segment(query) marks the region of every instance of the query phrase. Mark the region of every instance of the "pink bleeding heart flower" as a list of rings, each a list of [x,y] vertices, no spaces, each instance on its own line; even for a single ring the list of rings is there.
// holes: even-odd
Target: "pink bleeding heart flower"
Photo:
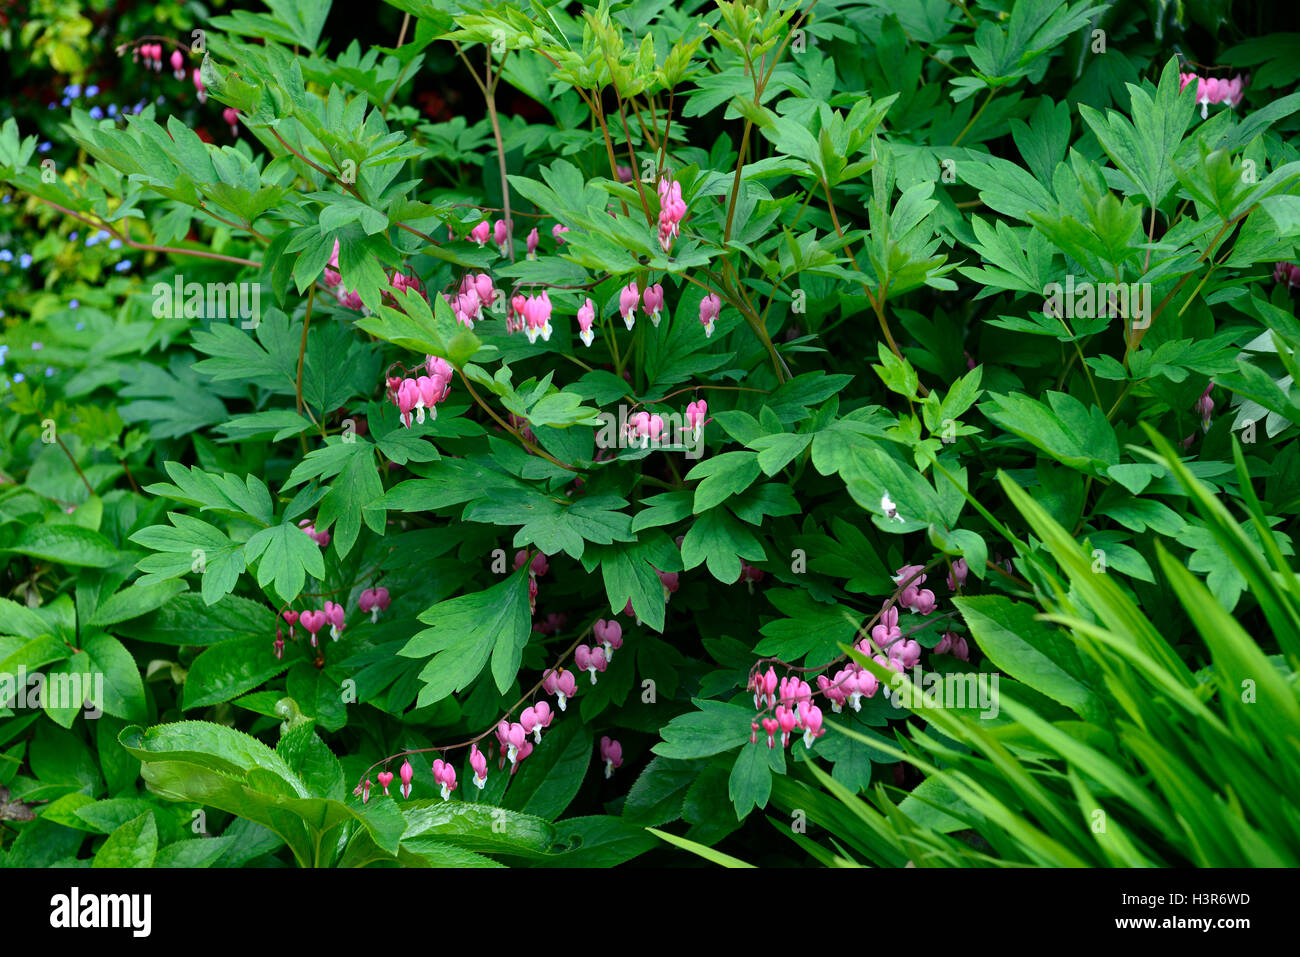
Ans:
[[[528,234],[526,238],[527,260],[536,260],[536,253],[539,243],[539,236],[537,228],[535,226]]]
[[[327,621],[331,624],[331,638],[336,641],[344,629],[346,615],[344,607],[340,604],[327,601],[323,605]]]
[[[621,766],[623,762],[622,748],[620,742],[603,735],[600,742],[601,759],[605,762],[605,778],[610,778],[614,770]]]
[[[379,612],[388,608],[390,603],[390,597],[387,588],[379,588],[367,589],[362,592],[358,601],[359,608],[363,614],[370,613],[372,623],[377,622]]]
[[[294,638],[294,627],[299,619],[299,612],[292,609],[287,609],[281,613],[283,618],[289,625],[289,636],[291,640]]]
[[[579,670],[588,672],[593,686],[597,681],[596,674],[605,672],[607,665],[607,661],[603,648],[597,647],[593,649],[584,644],[578,646],[575,652],[575,664]]]
[[[524,729],[526,733],[533,733],[535,742],[540,744],[542,729],[550,726],[554,716],[547,701],[541,701],[524,710],[520,717],[520,724]]]
[[[776,733],[780,727],[779,722],[773,718],[764,718],[761,723],[767,736],[769,749],[775,748],[775,742],[774,738]]]
[[[273,644],[273,653],[278,660],[282,660],[285,643],[283,638],[278,628],[277,629],[277,634]]]
[[[933,650],[935,654],[951,654],[963,661],[969,661],[969,650],[965,637],[951,631],[945,631]]]
[[[665,298],[662,285],[657,283],[647,287],[643,294],[643,299],[645,311],[649,316],[654,327],[659,327]]]
[[[173,70],[173,75],[176,80],[183,80],[185,75],[184,62],[184,57],[180,50],[174,50],[170,58],[170,62]]]
[[[802,723],[805,730],[804,739],[805,749],[811,749],[816,738],[825,734],[826,730],[823,724],[823,714],[818,706],[812,705],[801,711]]]
[[[386,771],[382,771],[377,774],[378,781],[383,790],[383,793],[387,796],[389,793],[388,788],[394,777],[393,773]]]
[[[563,712],[567,707],[567,700],[576,695],[576,681],[573,673],[562,668],[557,671],[549,670],[544,674],[543,687],[547,693],[556,695],[559,708]]]
[[[200,75],[200,70],[196,67],[192,72],[192,79],[197,92],[197,98],[201,104],[206,103],[207,95],[204,83]]]
[[[947,584],[950,591],[956,591],[959,587],[964,587],[968,576],[969,570],[968,564],[964,558],[959,558],[952,563],[952,568],[947,578]]]
[[[494,225],[494,240],[503,256],[508,255],[508,245],[511,240],[511,224],[504,220],[498,220]]]
[[[622,647],[623,642],[621,625],[617,621],[600,619],[593,625],[593,632],[597,641],[603,645],[607,662],[612,660],[613,653]]]
[[[783,748],[788,746],[791,734],[798,723],[794,712],[789,708],[783,705],[778,705],[774,713],[782,733],[781,743]]]
[[[698,440],[706,419],[708,408],[706,400],[701,399],[696,401],[689,403],[686,409],[686,419],[688,426],[692,429],[695,439]]]
[[[412,412],[416,409],[421,400],[420,391],[416,381],[410,378],[405,378],[401,383],[397,391],[396,402],[401,419],[407,428],[411,428],[413,417]],[[419,421],[423,421],[422,413]]]
[[[457,786],[455,768],[450,762],[445,762],[441,759],[435,759],[432,765],[432,770],[435,781],[440,787],[440,795],[445,800],[450,798],[451,791],[455,790]]]
[[[898,626],[898,609],[892,606],[883,611],[877,625],[872,628],[871,638],[878,649],[886,649],[902,636],[901,630]],[[859,643],[860,649],[866,653],[870,653],[869,649],[861,646],[866,643]]]
[[[750,565],[742,559],[741,562],[741,571],[736,583],[746,583],[748,592],[753,595],[753,588],[754,584],[763,580],[765,574],[762,570]]]
[[[675,572],[664,572],[656,570],[663,586],[665,602],[669,601],[672,594],[678,590],[679,586],[679,573]]]
[[[400,791],[404,799],[409,799],[412,792],[412,782],[414,775],[414,770],[408,759],[403,762],[399,771],[400,778],[401,782]]]
[[[549,569],[548,556],[539,551],[533,557],[530,564],[529,572],[531,576],[536,577],[545,576]],[[524,549],[516,553],[514,565],[515,570],[521,569],[528,560],[528,551]]]
[[[640,444],[644,445],[648,444],[649,430],[649,413],[644,411],[639,411],[630,416],[628,424],[629,437],[633,439],[642,439]]]
[[[474,775],[473,781],[476,787],[481,790],[485,786],[487,779],[487,760],[476,744],[471,747],[470,758],[470,762]]]
[[[361,796],[363,803],[368,803],[369,795],[374,783],[367,779],[357,786],[352,794]]]
[[[708,293],[701,302],[699,312],[699,318],[704,327],[707,337],[711,337],[715,322],[720,315],[721,303],[720,297],[715,293]]]
[[[625,322],[626,327],[629,331],[633,329],[635,321],[635,313],[639,299],[639,291],[636,282],[630,282],[620,293],[620,313]]]
[[[591,347],[594,337],[592,327],[595,320],[595,308],[591,299],[587,298],[583,306],[578,309],[577,318],[580,331],[579,337],[587,347]]]
[[[470,236],[481,248],[485,245],[492,232],[492,226],[490,220],[484,220],[477,224],[470,232]]]
[[[1212,379],[1207,385],[1205,389],[1196,402],[1196,409],[1201,416],[1202,422],[1203,432],[1209,432],[1211,424],[1211,417],[1215,404],[1211,394],[1214,387]]]
[[[560,245],[566,244],[562,234],[568,232],[570,228],[558,223],[552,228],[552,234],[555,241]]]
[[[525,331],[530,343],[534,343],[539,336],[544,341],[548,341],[552,331],[551,323],[552,305],[547,292],[544,290],[539,296],[530,297],[525,301],[523,313],[525,322]]]
[[[315,611],[306,611],[302,612],[299,619],[304,628],[308,631],[311,636],[311,643],[313,647],[317,646],[317,633],[324,627],[327,622],[326,612],[317,610]]]
[[[903,639],[892,645],[889,650],[890,659],[898,662],[904,670],[909,670],[915,667],[919,661],[921,653],[921,648],[918,642],[913,639]]]

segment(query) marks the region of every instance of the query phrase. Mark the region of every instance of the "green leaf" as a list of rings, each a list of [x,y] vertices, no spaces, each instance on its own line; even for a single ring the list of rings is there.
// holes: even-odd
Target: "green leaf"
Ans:
[[[741,558],[754,563],[767,558],[764,547],[746,526],[724,509],[713,509],[697,518],[685,535],[681,549],[682,562],[686,571],[706,562],[710,572],[718,581],[729,585],[738,581],[741,574]]]
[[[90,529],[68,524],[36,524],[23,527],[14,543],[6,548],[0,548],[0,553],[10,552],[74,567],[106,567],[117,563],[124,556],[103,535]]]
[[[756,453],[745,451],[732,451],[713,456],[699,463],[685,476],[686,480],[702,480],[696,488],[693,508],[694,514],[701,514],[713,508],[729,497],[745,490],[761,473]]]
[[[92,866],[96,868],[152,868],[157,851],[158,837],[157,827],[152,811],[148,811],[122,825],[113,832],[95,855]]]
[[[764,740],[756,743],[746,743],[737,756],[729,778],[728,793],[733,803],[738,818],[743,820],[754,807],[764,808],[770,796],[772,785],[772,770],[769,763],[768,749]]]
[[[592,749],[592,732],[588,726],[576,720],[561,720],[553,723],[550,729],[543,731],[542,741],[522,764],[510,784],[502,806],[550,820],[558,818],[575,798],[591,765]]]
[[[304,589],[306,573],[317,579],[324,579],[325,567],[320,547],[297,526],[287,523],[257,531],[245,545],[246,561],[258,563],[257,574],[258,584],[264,588],[273,581],[276,593],[282,602],[292,602]]]
[[[1000,596],[953,597],[954,603],[962,614],[978,646],[997,668],[1066,706],[1087,720],[1095,720],[1100,707],[1097,695],[1085,678],[1081,663],[1066,634],[1037,621],[1034,607]]]
[[[224,641],[205,650],[195,659],[189,669],[184,686],[184,709],[188,710],[228,701],[254,688],[288,668],[290,663],[278,659],[272,654],[270,642],[263,636],[239,638]]]
[[[431,606],[417,617],[430,626],[414,635],[398,653],[404,657],[417,658],[433,656],[420,673],[423,684],[419,697],[419,707],[435,703],[452,693],[464,689],[478,676],[491,656],[493,677],[500,692],[505,694],[516,677],[524,646],[530,634],[531,618],[529,608],[527,571],[523,568],[503,581],[483,591],[446,600]]]
[[[689,712],[675,718],[661,730],[662,741],[653,746],[654,753],[666,758],[687,759],[707,757],[730,750],[748,742],[755,713],[751,707],[703,699],[691,699],[698,710]]]
[[[147,710],[144,686],[134,657],[118,639],[106,634],[92,634],[84,640],[83,650],[88,657],[89,668],[94,673],[103,675],[104,700],[96,703],[108,714],[128,720],[137,721],[146,720]]]

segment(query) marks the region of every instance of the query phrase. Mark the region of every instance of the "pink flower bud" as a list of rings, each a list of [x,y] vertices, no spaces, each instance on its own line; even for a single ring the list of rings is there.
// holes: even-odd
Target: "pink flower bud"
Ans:
[[[629,331],[633,328],[635,321],[635,312],[639,298],[639,291],[635,282],[631,282],[620,292],[620,312]]]
[[[600,742],[601,759],[605,762],[605,778],[610,778],[614,770],[622,765],[623,761],[621,745],[618,741],[603,735]]]
[[[720,297],[715,293],[710,293],[703,298],[700,305],[699,312],[700,321],[704,326],[707,337],[711,337],[715,322],[720,315],[721,303]]]

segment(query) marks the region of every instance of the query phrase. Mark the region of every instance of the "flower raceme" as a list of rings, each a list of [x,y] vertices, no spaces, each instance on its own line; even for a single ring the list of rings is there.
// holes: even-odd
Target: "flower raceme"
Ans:
[[[389,379],[389,392],[398,408],[403,424],[410,429],[413,420],[422,424],[428,409],[431,418],[436,418],[436,405],[445,400],[449,393],[453,369],[447,361],[439,357],[427,356],[425,366],[428,375],[401,379],[394,388],[393,379]]]

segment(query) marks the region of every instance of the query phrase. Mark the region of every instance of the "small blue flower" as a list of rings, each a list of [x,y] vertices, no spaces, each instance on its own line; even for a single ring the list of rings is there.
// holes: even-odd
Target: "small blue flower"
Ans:
[[[31,254],[23,253],[19,258],[19,264],[22,269],[28,269],[31,265],[33,260]]]
[[[140,100],[134,107],[132,112],[136,114],[141,113],[144,108],[146,104],[144,100]]]
[[[54,367],[46,367],[45,372],[45,377],[52,377],[55,373]]]
[[[22,373],[15,373],[13,376],[13,382],[18,383],[22,382],[25,378]]]
[[[165,96],[159,95],[155,101],[156,105],[161,105],[165,103]]]
[[[44,348],[43,342],[39,341],[34,341],[31,346],[32,351],[39,351]]]
[[[5,356],[9,348],[8,344],[0,344],[0,366],[3,366],[5,362]]]
[[[74,231],[69,234],[69,241],[76,241],[79,235],[77,231]]]
[[[97,120],[104,118],[104,111],[98,106],[93,106],[89,111],[90,118]]]
[[[60,102],[62,106],[66,108],[70,106],[72,101],[69,97],[64,97]]]
[[[43,153],[49,152],[52,147],[52,143],[50,141],[46,141],[38,144],[38,152]]]
[[[78,299],[74,299],[70,301],[69,306],[70,309],[75,309],[79,307],[80,304]]]
[[[9,262],[13,261],[13,255],[11,251],[7,249],[0,249],[0,261]]]
[[[132,268],[132,264],[130,260],[123,260],[115,265],[114,269],[118,272],[124,272]]]
[[[98,86],[92,84],[86,88],[85,93],[87,97],[92,97],[96,96],[99,92]]]
[[[92,234],[86,237],[85,246],[89,248],[97,244],[99,240],[96,235],[96,234]]]
[[[120,248],[123,244],[121,240],[114,238],[108,244],[108,248],[111,250],[116,250]]]
[[[79,84],[70,84],[64,88],[63,92],[65,96],[74,98],[80,96],[81,92],[81,88]]]
[[[53,110],[58,104],[55,102],[50,102],[47,106],[47,110]]]
[[[110,104],[107,109],[107,114],[109,117],[113,117],[117,115],[118,108],[116,104]]]
[[[80,331],[84,330],[85,326],[85,322],[78,322],[75,327],[75,331]]]
[[[6,194],[3,198],[2,203],[7,204],[11,201],[10,195]]]

